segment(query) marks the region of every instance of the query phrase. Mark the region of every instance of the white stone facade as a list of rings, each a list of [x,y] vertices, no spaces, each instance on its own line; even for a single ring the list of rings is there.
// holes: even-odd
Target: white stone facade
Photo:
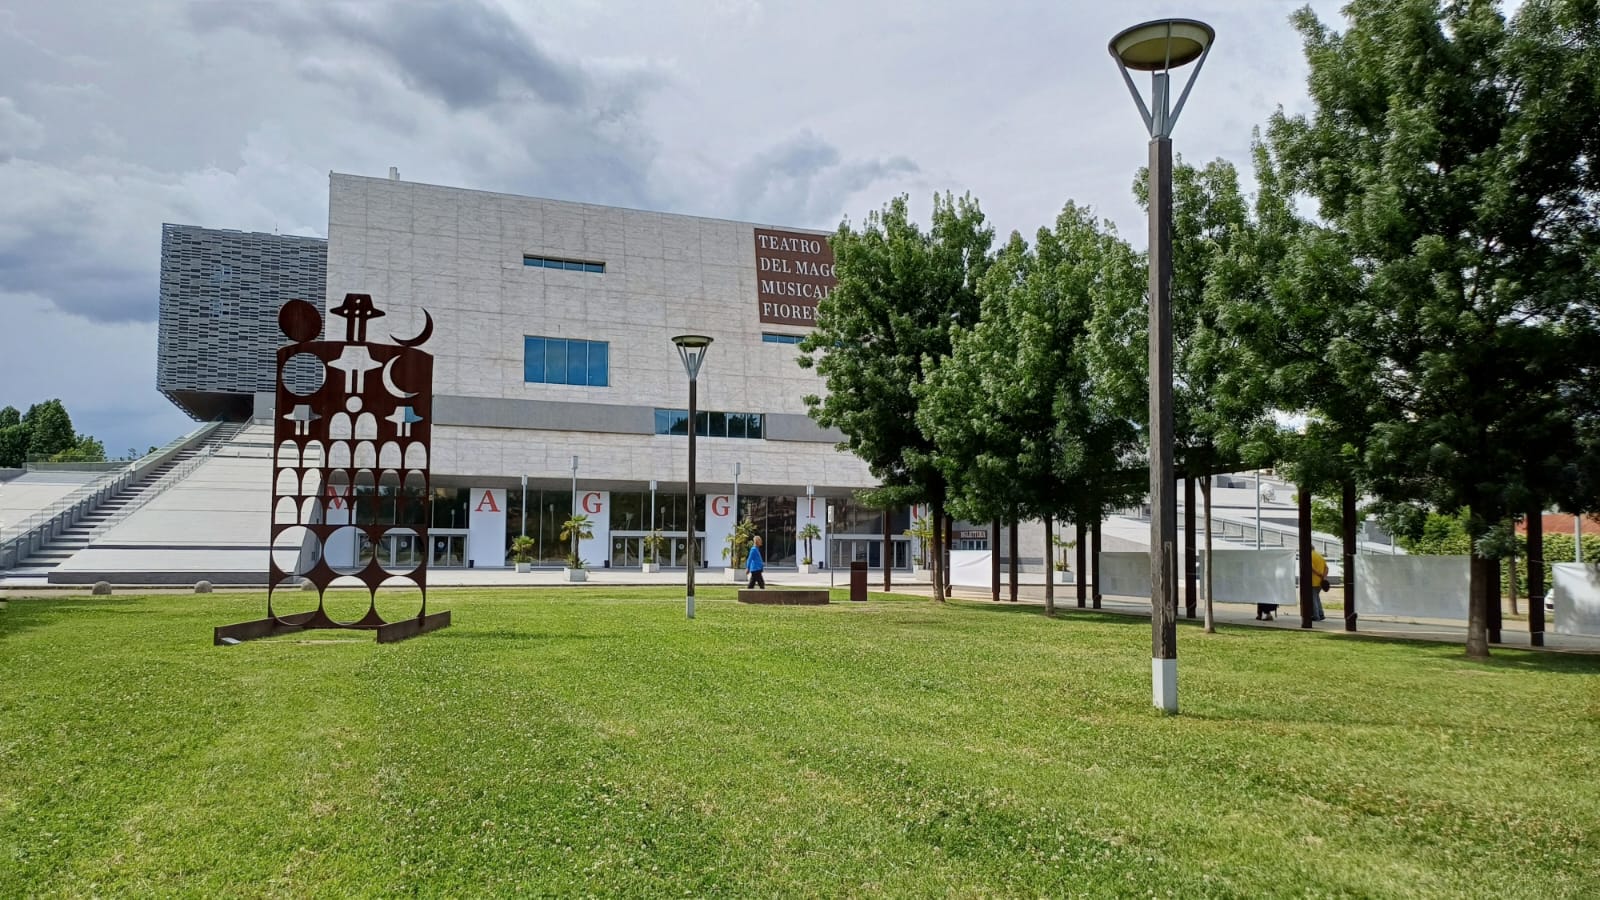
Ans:
[[[759,322],[754,224],[562,202],[334,173],[330,179],[327,299],[335,304],[347,293],[369,293],[388,316],[373,323],[379,333],[407,337],[422,330],[424,307],[433,317],[434,395],[608,407],[684,409],[688,383],[671,335],[700,332],[714,338],[699,379],[699,409],[804,417],[803,397],[823,389],[814,372],[798,368],[794,346],[762,342],[763,331],[799,335],[804,329]],[[506,484],[523,476],[551,488],[568,484],[573,455],[580,456],[580,486],[638,490],[653,478],[665,489],[686,480],[686,442],[682,436],[515,427],[502,423],[434,426],[433,478],[476,485]],[[813,426],[814,440],[698,438],[700,494],[731,488],[734,462],[742,464],[741,492],[797,495],[813,484],[819,496],[841,496],[875,483],[862,461],[833,447]],[[524,382],[523,369],[524,336],[571,338],[609,343],[609,384],[605,388]],[[604,262],[604,274],[525,266],[525,255]]]

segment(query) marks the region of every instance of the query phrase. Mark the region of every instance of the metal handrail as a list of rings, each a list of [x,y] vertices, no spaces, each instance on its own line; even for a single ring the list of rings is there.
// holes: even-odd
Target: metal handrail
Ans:
[[[199,453],[165,473],[112,515],[92,529],[89,536],[90,543],[126,519],[149,502],[189,476],[203,464],[217,455],[222,444],[210,444]]]
[[[14,566],[30,553],[37,541],[51,539],[184,448],[208,436],[222,424],[220,420],[201,424],[196,429],[118,470],[76,490],[0,533],[0,570]]]

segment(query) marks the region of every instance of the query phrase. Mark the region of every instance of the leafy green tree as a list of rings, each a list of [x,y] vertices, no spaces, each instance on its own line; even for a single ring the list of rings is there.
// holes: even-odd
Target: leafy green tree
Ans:
[[[36,458],[46,458],[76,447],[79,442],[68,413],[57,398],[32,405],[20,421],[28,430],[28,452]]]
[[[1040,229],[1032,249],[1016,234],[998,254],[983,283],[980,321],[970,330],[954,335],[952,355],[938,364],[918,391],[918,423],[941,447],[940,465],[952,489],[956,507],[970,519],[1042,518],[1048,530],[1055,522],[1077,517],[1107,484],[1097,475],[1121,464],[1137,445],[1137,431],[1129,420],[1107,414],[1092,379],[1085,344],[1096,305],[1139,306],[1141,274],[1136,255],[1086,210],[1069,203],[1052,229]],[[1054,578],[1045,587],[1046,614],[1054,612]]]
[[[1326,348],[1317,361],[1331,378],[1355,386],[1361,409],[1319,409],[1334,434],[1367,433],[1357,451],[1371,491],[1389,503],[1420,503],[1445,512],[1465,511],[1473,548],[1467,653],[1486,658],[1490,562],[1486,538],[1508,514],[1548,504],[1589,505],[1579,487],[1597,480],[1572,464],[1588,461],[1580,444],[1600,396],[1600,246],[1600,18],[1595,0],[1528,0],[1509,21],[1494,1],[1356,0],[1345,7],[1349,28],[1336,34],[1306,9],[1295,15],[1310,66],[1311,115],[1273,117],[1267,136],[1286,187],[1315,202],[1325,226],[1307,234],[1297,256],[1323,265],[1290,270],[1284,280],[1328,322]],[[1314,283],[1331,277],[1335,291]]]
[[[73,446],[54,454],[50,458],[50,462],[102,462],[107,461],[104,446],[102,442],[90,436],[78,435],[77,442]]]
[[[895,198],[881,211],[870,214],[859,231],[844,223],[831,239],[838,285],[818,304],[816,329],[799,344],[801,366],[818,370],[828,394],[807,396],[808,414],[823,427],[836,427],[846,436],[841,445],[863,460],[883,486],[861,497],[869,505],[884,507],[930,502],[936,526],[943,522],[948,489],[938,463],[940,447],[918,426],[916,389],[932,365],[950,353],[952,333],[971,327],[979,315],[978,285],[988,267],[993,234],[975,199],[936,195],[928,231],[910,221],[906,197]],[[949,585],[942,552],[942,528],[934,528],[936,595],[942,599]]]
[[[27,427],[19,423],[0,428],[0,468],[20,468],[25,464],[27,456],[29,432]]]
[[[805,543],[805,553],[802,561],[806,566],[813,563],[813,541],[821,539],[822,535],[821,531],[814,522],[809,522],[797,532],[797,537]]]
[[[0,409],[0,429],[18,425],[21,421],[21,413],[13,406],[8,405]]]

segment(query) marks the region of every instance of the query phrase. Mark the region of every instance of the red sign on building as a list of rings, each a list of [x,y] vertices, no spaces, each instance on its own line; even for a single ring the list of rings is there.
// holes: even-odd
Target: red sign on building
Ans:
[[[834,272],[834,256],[826,235],[759,229],[755,230],[755,241],[760,319],[762,323],[808,326],[815,324],[817,302],[831,293],[837,282]]]

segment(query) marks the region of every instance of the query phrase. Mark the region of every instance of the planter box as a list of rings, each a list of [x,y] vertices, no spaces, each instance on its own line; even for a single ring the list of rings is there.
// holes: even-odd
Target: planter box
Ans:
[[[643,563],[641,566],[641,570],[643,574],[652,574],[659,571],[659,566],[655,563]]]
[[[804,575],[814,574],[815,568],[814,564],[806,563],[803,562],[798,564],[797,569],[798,573]]]
[[[731,581],[737,583],[745,583],[747,579],[747,574],[745,570],[740,568],[724,568],[724,576]]]
[[[518,573],[527,573],[531,572],[531,563],[519,562],[515,564],[515,571]]]
[[[587,569],[579,569],[567,568],[563,570],[567,581],[572,582],[586,582],[587,578]]]

